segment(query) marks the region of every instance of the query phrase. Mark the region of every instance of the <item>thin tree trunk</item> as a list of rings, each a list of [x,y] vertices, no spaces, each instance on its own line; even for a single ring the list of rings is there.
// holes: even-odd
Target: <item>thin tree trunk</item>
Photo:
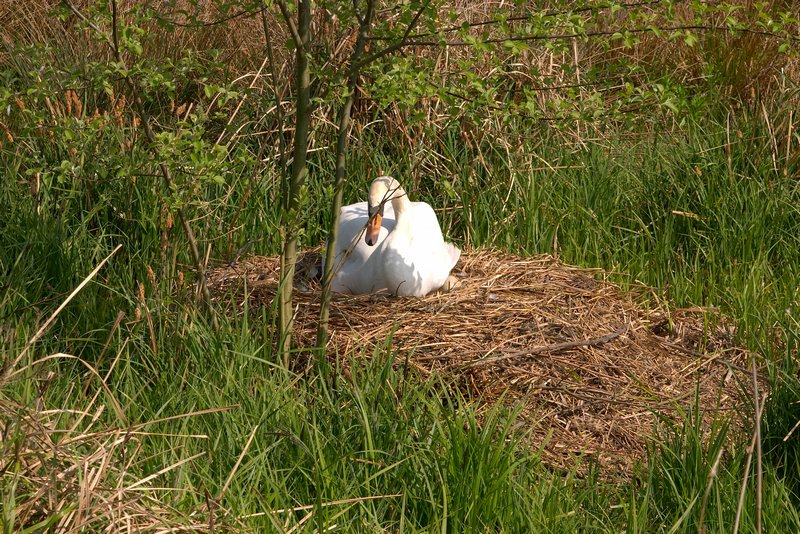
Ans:
[[[278,73],[276,69],[272,41],[272,36],[266,15],[266,11],[262,10],[261,15],[262,28],[264,33],[266,49],[271,72],[273,92],[275,100],[276,112],[278,121],[279,165],[279,171],[283,173],[287,163],[287,157],[284,130],[284,125],[285,119],[282,102],[283,96],[283,91],[279,90],[278,79]],[[286,191],[281,191],[282,195]]]
[[[326,250],[320,313],[316,342],[320,357],[324,355],[328,337],[328,329],[330,306],[332,290],[331,286],[336,260],[336,253],[339,221],[346,175],[345,168],[348,134],[352,108],[356,98],[357,81],[360,69],[349,69],[348,85],[348,94],[341,111],[339,120],[336,153],[335,192],[332,210],[331,225]],[[365,16],[360,19],[359,31],[350,61],[351,66],[357,65],[364,51],[366,42],[369,34],[374,7],[374,0],[367,0],[367,8]]]
[[[290,179],[289,193],[284,212],[283,228],[285,241],[281,259],[281,282],[278,296],[280,340],[279,349],[284,366],[288,366],[291,347],[294,315],[292,297],[298,239],[298,225],[301,189],[307,175],[306,161],[307,157],[311,109],[310,86],[310,72],[307,52],[307,48],[310,38],[311,0],[299,0],[295,37],[296,59],[295,81],[296,91],[296,117],[292,165]],[[285,14],[287,25],[293,26],[292,19]],[[286,13],[284,4],[280,3],[281,11]]]

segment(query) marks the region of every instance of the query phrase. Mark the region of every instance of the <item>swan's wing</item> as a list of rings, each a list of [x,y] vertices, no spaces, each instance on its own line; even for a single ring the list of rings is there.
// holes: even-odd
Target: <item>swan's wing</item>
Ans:
[[[390,203],[385,206],[382,225],[376,246],[368,246],[364,240],[364,235],[368,219],[368,209],[366,201],[342,207],[340,212],[339,231],[336,255],[337,260],[334,266],[335,272],[333,282],[333,290],[337,292],[357,294],[370,293],[381,289],[385,286],[380,265],[381,245],[396,224],[394,211]]]
[[[368,215],[368,209],[367,202],[360,202],[354,204],[343,206],[340,211],[340,223],[360,218],[366,219]]]
[[[439,288],[446,282],[450,272],[460,257],[461,251],[453,245],[444,241],[436,214],[431,206],[423,202],[413,202],[408,217],[408,222],[398,231],[392,232],[382,244],[382,253],[379,257],[382,261],[386,281],[391,292],[403,296],[423,296]]]
[[[369,219],[367,202],[359,202],[359,203],[343,206],[340,212],[339,229],[340,241],[343,238],[349,242],[359,234],[363,237],[363,230],[366,226]],[[387,233],[393,230],[396,223],[394,210],[391,204],[389,203],[384,206],[384,212],[382,222],[382,227],[386,229],[386,233],[382,231],[378,241],[379,244]]]

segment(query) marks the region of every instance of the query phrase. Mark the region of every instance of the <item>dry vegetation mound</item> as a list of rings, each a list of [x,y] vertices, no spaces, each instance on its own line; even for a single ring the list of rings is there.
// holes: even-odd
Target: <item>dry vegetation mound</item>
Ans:
[[[468,396],[490,404],[500,399],[523,402],[525,415],[534,423],[533,438],[552,464],[569,466],[578,455],[591,455],[604,466],[626,470],[645,451],[646,438],[652,434],[655,413],[669,414],[696,401],[710,412],[735,410],[743,404],[748,380],[746,352],[732,345],[733,329],[721,325],[709,326],[701,310],[667,310],[662,307],[644,307],[608,280],[607,273],[566,266],[550,256],[523,258],[495,251],[474,250],[464,253],[453,272],[460,281],[453,291],[419,299],[384,296],[336,296],[332,305],[330,357],[385,344],[389,337],[398,357],[397,367],[409,366],[425,376],[435,372],[453,380]],[[255,257],[210,272],[210,284],[217,300],[233,293],[239,306],[248,299],[250,306],[269,306],[275,295],[279,274],[279,258]],[[298,279],[296,333],[300,346],[314,345],[319,307],[317,286],[299,269]],[[315,253],[308,253],[304,264],[312,265]]]

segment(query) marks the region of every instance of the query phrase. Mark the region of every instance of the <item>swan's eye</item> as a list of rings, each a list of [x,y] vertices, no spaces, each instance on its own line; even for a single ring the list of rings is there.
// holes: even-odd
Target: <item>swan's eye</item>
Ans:
[[[370,204],[368,204],[368,216],[371,218],[376,214],[383,216],[384,210],[384,204],[382,203],[377,206],[377,207]]]

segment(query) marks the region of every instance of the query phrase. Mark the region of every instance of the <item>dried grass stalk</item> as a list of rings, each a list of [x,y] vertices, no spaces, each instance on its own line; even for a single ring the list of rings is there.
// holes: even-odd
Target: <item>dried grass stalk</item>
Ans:
[[[95,532],[209,532],[209,522],[213,521],[218,532],[232,531],[232,519],[217,509],[213,515],[204,510],[185,512],[170,506],[171,495],[186,489],[165,487],[164,479],[172,470],[195,460],[206,453],[185,457],[142,478],[137,473],[146,472],[141,463],[150,460],[142,451],[142,441],[148,434],[141,425],[124,428],[109,428],[98,421],[105,407],[100,407],[93,413],[62,409],[48,410],[31,408],[7,400],[0,403],[0,488],[7,497],[5,505],[13,504],[14,529],[31,528],[62,533]],[[64,430],[64,422],[77,418],[86,423]],[[201,439],[207,436],[192,435],[181,437]]]

